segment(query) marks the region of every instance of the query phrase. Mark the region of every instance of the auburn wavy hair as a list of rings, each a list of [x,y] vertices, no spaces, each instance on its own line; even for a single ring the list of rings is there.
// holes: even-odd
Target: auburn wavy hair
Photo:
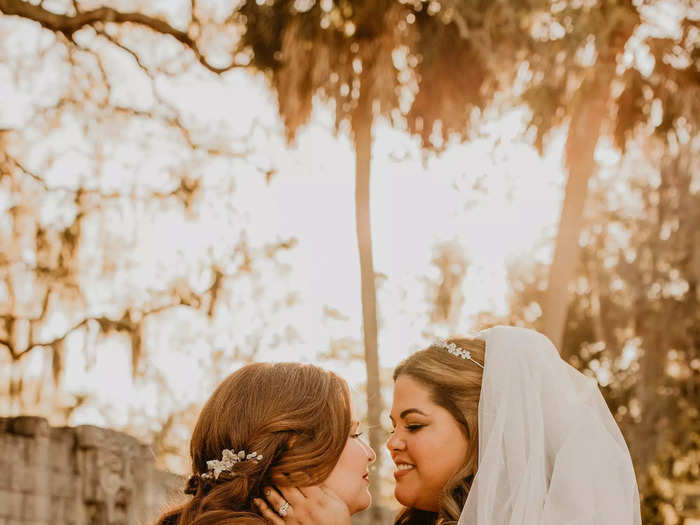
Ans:
[[[393,376],[395,382],[402,374],[410,377],[428,388],[433,402],[449,411],[460,425],[468,442],[467,456],[464,464],[444,486],[440,496],[437,513],[413,508],[405,508],[400,511],[395,521],[395,525],[445,525],[457,522],[472,484],[478,463],[478,406],[481,390],[483,369],[470,361],[453,355],[441,347],[431,346],[426,349],[414,353],[396,367]],[[483,364],[485,359],[485,341],[477,339],[454,338],[447,340],[462,349],[470,351],[473,359]]]
[[[346,444],[351,427],[351,404],[349,390],[344,380],[333,373],[312,365],[296,363],[257,363],[242,367],[224,380],[204,405],[192,435],[190,449],[192,471],[185,492],[193,496],[187,503],[164,514],[157,521],[157,525],[221,525],[266,524],[265,520],[252,502],[253,498],[262,497],[262,489],[269,484],[280,487],[318,484],[327,478],[335,466]],[[231,473],[223,471],[216,480],[201,477],[207,470],[207,460],[221,459],[224,449],[262,453],[263,461],[251,460],[236,463]]]

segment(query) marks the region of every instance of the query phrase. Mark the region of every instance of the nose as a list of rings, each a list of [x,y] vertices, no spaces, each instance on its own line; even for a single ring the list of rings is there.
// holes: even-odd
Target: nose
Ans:
[[[375,462],[376,458],[376,453],[369,443],[366,442],[361,440],[362,441],[360,441],[365,448],[367,453],[368,459],[368,463],[371,464]]]
[[[387,449],[391,452],[397,451],[405,449],[405,441],[401,438],[394,432],[387,441],[386,445]]]

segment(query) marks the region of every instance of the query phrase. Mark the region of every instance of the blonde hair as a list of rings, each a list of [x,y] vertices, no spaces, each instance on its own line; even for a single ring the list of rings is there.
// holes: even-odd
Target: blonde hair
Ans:
[[[462,428],[468,443],[467,456],[465,462],[455,475],[446,483],[440,495],[437,512],[430,512],[412,508],[405,508],[398,515],[394,525],[447,524],[457,522],[469,492],[478,464],[478,405],[480,396],[483,369],[473,362],[451,354],[443,348],[436,346],[431,346],[426,349],[414,353],[396,367],[393,376],[394,382],[402,375],[408,376],[424,385],[429,389],[433,402],[449,411]],[[452,338],[446,342],[455,344],[459,348],[470,352],[473,359],[483,364],[485,359],[485,342],[478,339]]]
[[[318,484],[329,476],[344,449],[351,427],[350,395],[346,382],[333,373],[315,366],[296,363],[258,363],[243,367],[224,380],[203,407],[191,438],[190,452],[192,463],[192,473],[186,491],[193,498],[183,506],[170,511],[159,518],[158,525],[261,524],[267,523],[252,502],[253,498],[260,497],[264,486],[274,485],[279,487]],[[250,460],[236,463],[232,472],[223,472],[216,480],[201,476],[207,472],[207,460],[221,459],[224,449],[262,454],[263,461]]]

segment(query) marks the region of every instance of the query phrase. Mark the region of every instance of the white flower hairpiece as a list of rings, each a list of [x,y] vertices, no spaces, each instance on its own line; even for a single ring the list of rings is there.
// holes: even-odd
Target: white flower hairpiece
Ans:
[[[261,461],[263,459],[263,455],[256,452],[248,454],[243,450],[236,452],[225,448],[222,453],[222,460],[210,460],[206,462],[208,471],[201,476],[204,478],[212,478],[217,479],[221,473],[225,471],[230,472],[236,463],[249,460]]]
[[[473,359],[470,351],[462,349],[452,342],[442,340],[437,342],[434,346],[444,349],[449,353],[463,359],[471,361],[483,369],[484,369],[484,365]]]

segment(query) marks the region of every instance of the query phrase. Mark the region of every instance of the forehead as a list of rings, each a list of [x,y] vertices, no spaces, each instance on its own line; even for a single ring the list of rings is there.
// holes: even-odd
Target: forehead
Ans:
[[[392,417],[398,417],[402,411],[412,408],[416,408],[426,412],[430,410],[438,407],[431,398],[431,393],[428,387],[421,382],[407,375],[401,375],[396,380],[394,384],[394,391],[392,413]]]

